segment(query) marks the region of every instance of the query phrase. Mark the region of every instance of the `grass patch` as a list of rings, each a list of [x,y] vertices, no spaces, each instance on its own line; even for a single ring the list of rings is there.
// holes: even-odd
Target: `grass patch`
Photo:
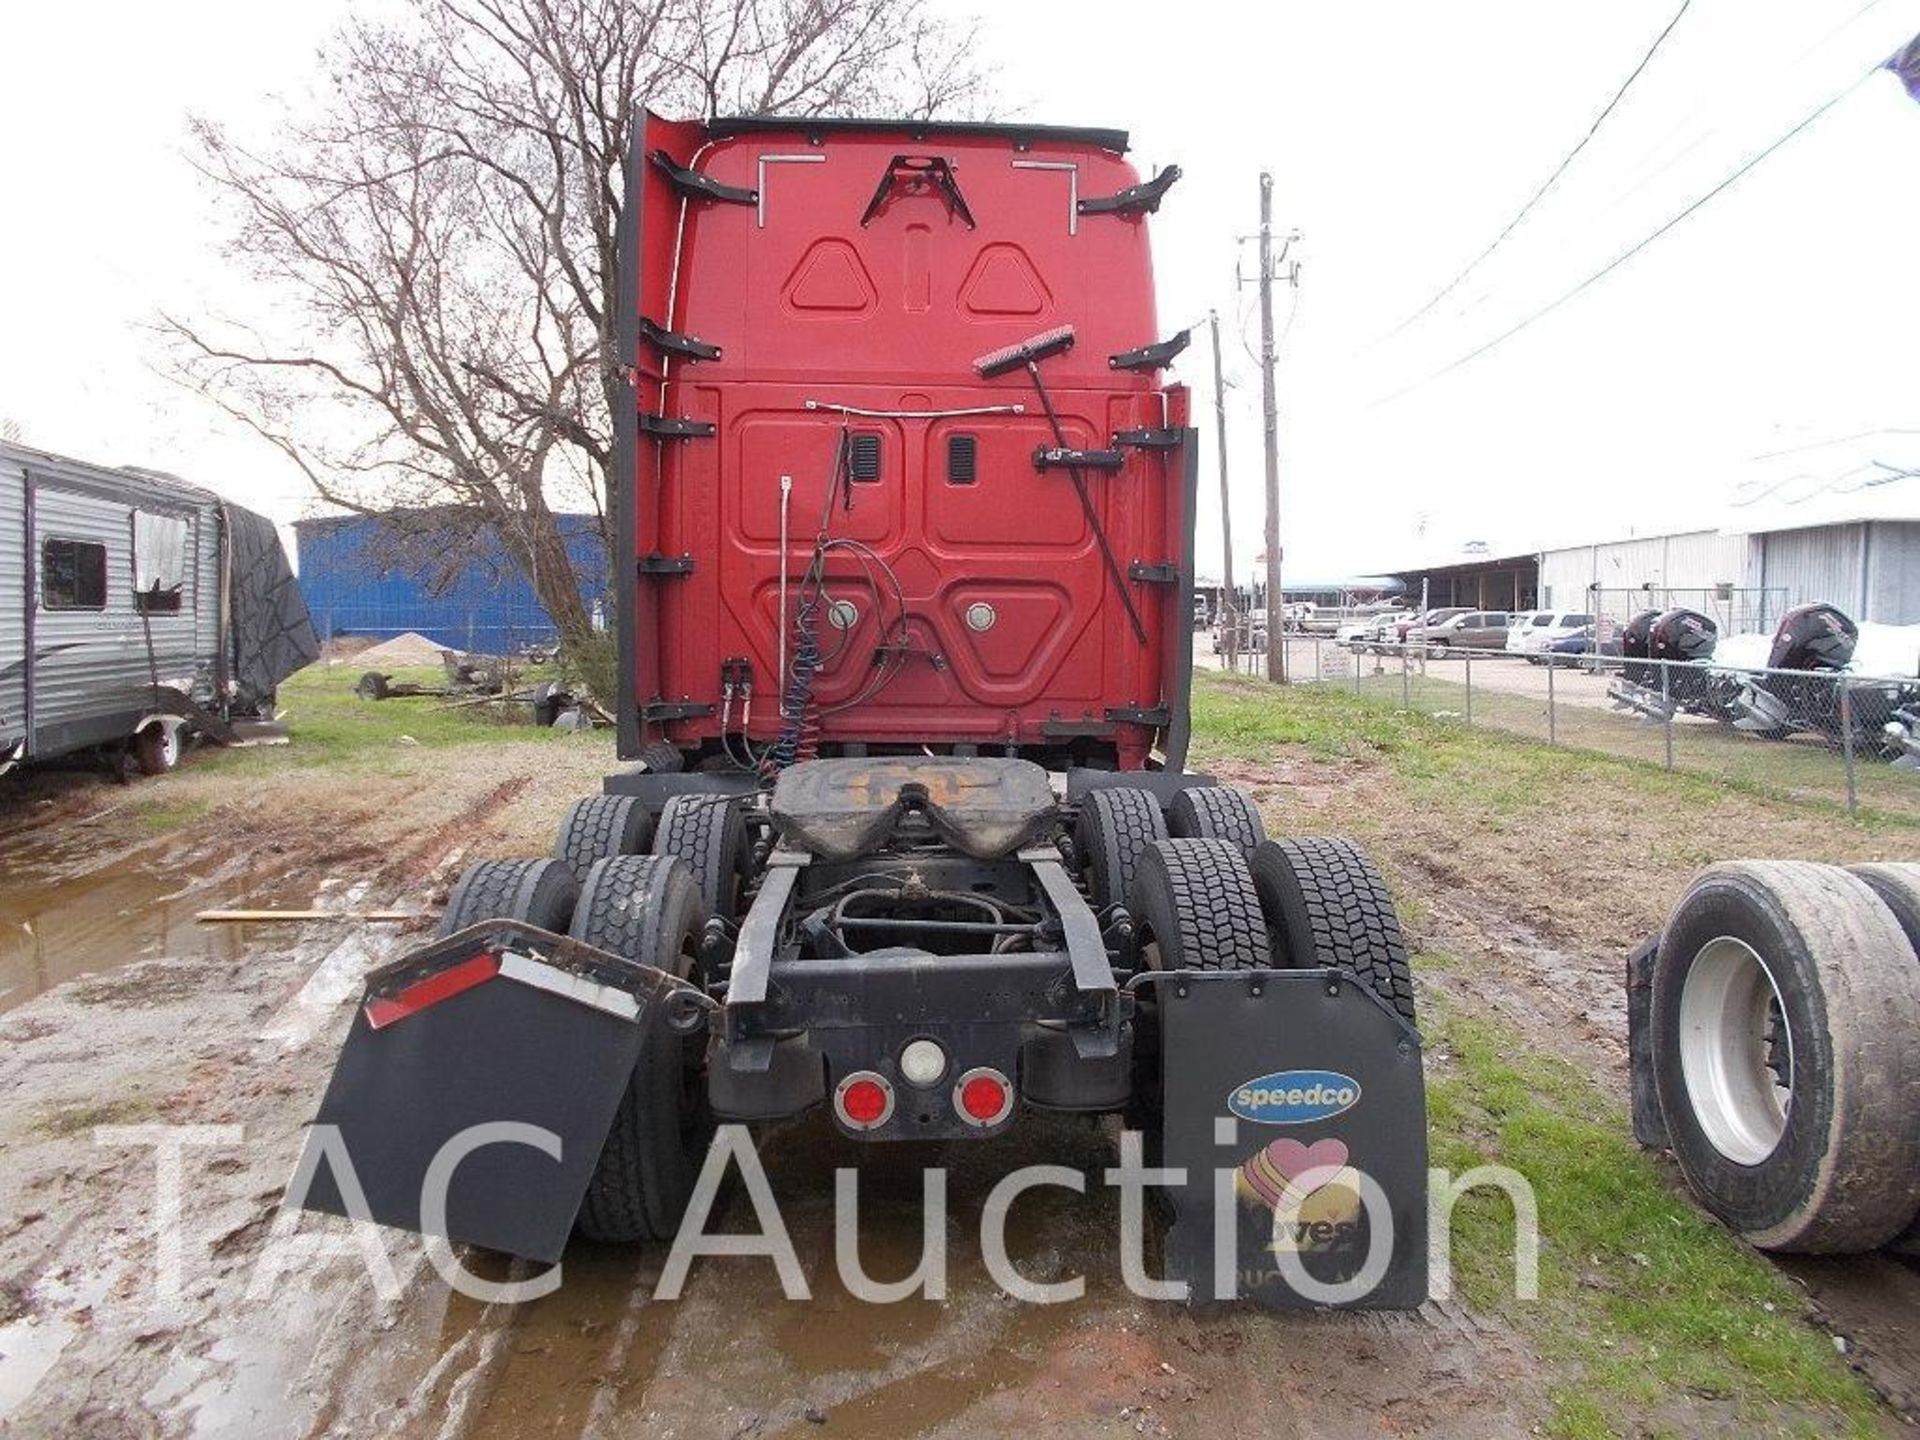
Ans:
[[[1649,795],[1693,805],[1712,805],[1731,792],[1788,803],[1814,812],[1845,818],[1844,804],[1751,778],[1665,770],[1662,763],[1545,743],[1424,713],[1397,709],[1398,693],[1357,696],[1334,685],[1279,686],[1246,677],[1200,672],[1194,677],[1193,712],[1196,763],[1210,756],[1265,760],[1276,746],[1299,745],[1322,759],[1384,757],[1412,794],[1466,803],[1496,825],[1536,810],[1544,794],[1575,792],[1589,780],[1621,780]],[[1898,833],[1920,829],[1920,815],[1862,807],[1853,821],[1868,831]],[[1750,749],[1765,754],[1764,742],[1749,741]]]
[[[1477,1191],[1456,1206],[1453,1244],[1456,1287],[1474,1308],[1503,1315],[1573,1373],[1553,1394],[1556,1432],[1571,1436],[1614,1434],[1614,1417],[1680,1403],[1672,1424],[1688,1429],[1687,1405],[1732,1406],[1743,1420],[1817,1433],[1876,1434],[1878,1406],[1867,1387],[1803,1319],[1804,1302],[1785,1277],[1688,1204],[1656,1159],[1633,1143],[1624,1108],[1563,1060],[1529,1052],[1499,1025],[1430,1003],[1426,1018],[1430,1053],[1447,1058],[1428,1074],[1433,1163],[1457,1174],[1477,1164],[1500,1164],[1520,1171],[1535,1187],[1542,1235],[1539,1300],[1512,1299],[1511,1208],[1503,1197]]]
[[[348,663],[336,666],[312,665],[280,686],[279,703],[294,740],[291,746],[227,752],[222,757],[228,764],[302,768],[323,767],[382,753],[402,763],[408,751],[417,747],[438,748],[514,742],[562,742],[567,735],[531,724],[531,707],[525,704],[481,705],[447,709],[451,697],[392,698],[377,702],[359,698],[354,688],[364,670]],[[445,684],[445,674],[438,666],[389,670],[391,683]],[[533,684],[545,676],[531,671],[528,676],[516,676],[516,688]]]
[[[132,818],[135,828],[143,835],[161,835],[190,825],[205,818],[213,808],[211,798],[195,795],[170,795],[157,787],[153,799],[142,798]]]
[[[157,1112],[154,1102],[146,1096],[129,1096],[106,1101],[94,1102],[59,1107],[36,1118],[35,1128],[48,1137],[63,1138],[86,1133],[97,1127],[138,1123],[152,1118]]]

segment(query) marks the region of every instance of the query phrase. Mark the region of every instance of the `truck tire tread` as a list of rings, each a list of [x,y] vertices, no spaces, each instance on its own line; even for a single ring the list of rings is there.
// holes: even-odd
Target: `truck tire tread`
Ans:
[[[652,816],[636,796],[591,795],[573,803],[560,825],[553,852],[583,884],[594,862],[612,856],[645,854],[652,837]]]
[[[1290,968],[1343,968],[1351,971],[1410,1025],[1416,1021],[1415,998],[1407,945],[1384,880],[1362,848],[1350,841],[1333,837],[1261,842],[1251,853],[1249,865],[1279,962]]]
[[[1136,917],[1158,948],[1160,970],[1260,970],[1270,965],[1269,936],[1246,858],[1232,841],[1198,838],[1178,838],[1153,841],[1142,857],[1135,883]]]
[[[1210,785],[1187,788],[1176,793],[1168,808],[1168,827],[1172,837],[1217,839],[1233,842],[1248,852],[1266,838],[1262,817],[1250,796],[1236,787]]]
[[[1110,787],[1090,791],[1081,803],[1076,829],[1076,846],[1082,858],[1096,910],[1117,904],[1132,908],[1131,893],[1142,855],[1153,842],[1168,838],[1166,819],[1151,791],[1132,787]]]
[[[517,920],[556,933],[566,933],[579,887],[567,865],[551,858],[532,859],[484,860],[469,866],[454,887],[436,933],[443,937],[489,919]]]

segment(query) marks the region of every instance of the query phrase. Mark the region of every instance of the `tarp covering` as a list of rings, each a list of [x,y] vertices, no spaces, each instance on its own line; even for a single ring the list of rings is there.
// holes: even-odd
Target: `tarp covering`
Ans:
[[[253,709],[267,702],[280,682],[319,657],[319,642],[307,608],[273,522],[236,505],[225,506],[229,554],[231,613],[229,658],[236,690],[233,707],[242,710]]]
[[[1886,61],[1886,67],[1898,75],[1910,94],[1916,101],[1920,101],[1920,35],[1916,37]]]

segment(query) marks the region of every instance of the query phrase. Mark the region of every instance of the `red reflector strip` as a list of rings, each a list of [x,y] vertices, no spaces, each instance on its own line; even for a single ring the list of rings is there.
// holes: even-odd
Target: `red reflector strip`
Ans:
[[[366,1003],[365,1011],[370,1029],[378,1030],[491,979],[500,971],[500,958],[495,952],[486,951],[414,983],[390,996],[376,996]]]

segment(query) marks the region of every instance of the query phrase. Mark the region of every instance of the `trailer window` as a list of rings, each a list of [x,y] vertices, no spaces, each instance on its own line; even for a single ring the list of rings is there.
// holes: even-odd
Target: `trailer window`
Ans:
[[[183,517],[135,511],[133,517],[133,550],[135,605],[141,613],[172,613],[181,609],[186,567],[188,523]]]
[[[105,545],[73,540],[50,538],[43,543],[41,562],[42,603],[48,610],[103,610],[106,604],[107,582],[107,554]]]

